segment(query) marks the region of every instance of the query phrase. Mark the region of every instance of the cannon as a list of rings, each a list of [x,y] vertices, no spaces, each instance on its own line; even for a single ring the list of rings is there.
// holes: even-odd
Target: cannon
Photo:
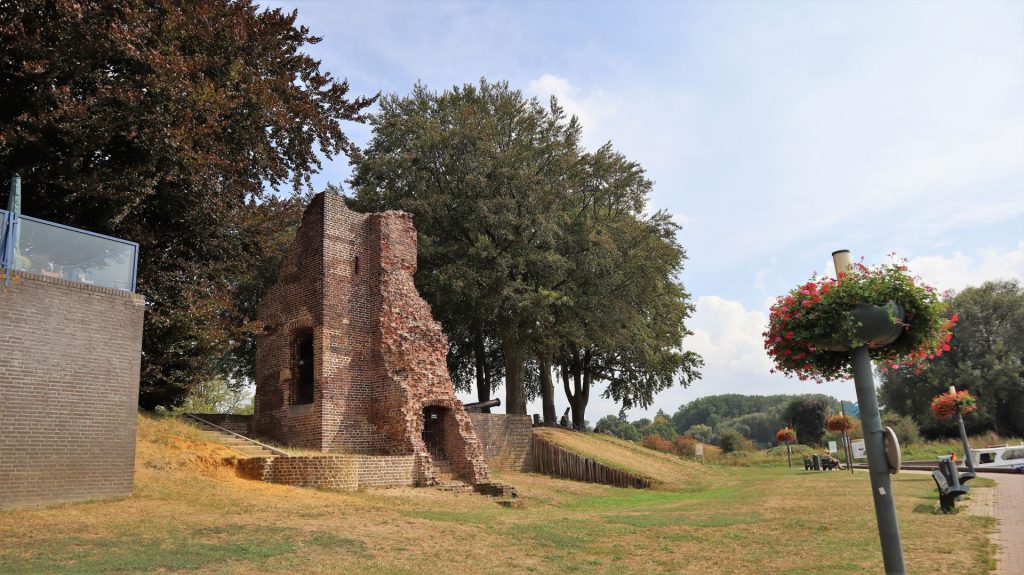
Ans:
[[[464,407],[467,412],[484,413],[489,413],[489,408],[496,407],[501,405],[501,400],[496,398],[487,401],[464,404]]]

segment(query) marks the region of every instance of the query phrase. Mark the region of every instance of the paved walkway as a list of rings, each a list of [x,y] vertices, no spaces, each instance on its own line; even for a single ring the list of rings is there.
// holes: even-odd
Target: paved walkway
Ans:
[[[996,532],[992,535],[992,541],[998,546],[996,575],[1024,575],[1024,474],[983,473],[978,476],[994,480],[997,485],[993,488],[977,488],[972,486],[966,512],[974,515],[991,516],[996,518],[997,522]],[[900,473],[931,474],[926,471],[905,470]]]
[[[997,531],[993,537],[998,547],[996,575],[1024,575],[1024,474],[986,474],[982,476],[996,480],[994,504],[994,515],[997,520]]]

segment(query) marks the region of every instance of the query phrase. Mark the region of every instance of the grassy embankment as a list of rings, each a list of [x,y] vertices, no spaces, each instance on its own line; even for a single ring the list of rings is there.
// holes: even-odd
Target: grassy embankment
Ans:
[[[781,573],[879,573],[882,567],[866,474],[808,472],[782,467],[705,467],[602,436],[553,431],[553,439],[596,459],[649,475],[658,482],[658,489],[642,491],[590,485],[526,474],[500,473],[500,479],[519,488],[523,506],[507,510],[485,497],[411,488],[335,493],[259,483],[237,478],[221,460],[231,452],[203,442],[192,429],[174,420],[140,417],[135,496],[123,500],[75,504],[45,509],[0,512],[0,573],[545,573]],[[965,513],[949,516],[938,515],[931,477],[900,474],[893,480],[910,573],[984,573],[992,557],[987,535],[993,521]],[[957,546],[935,543],[935,533],[959,533]]]

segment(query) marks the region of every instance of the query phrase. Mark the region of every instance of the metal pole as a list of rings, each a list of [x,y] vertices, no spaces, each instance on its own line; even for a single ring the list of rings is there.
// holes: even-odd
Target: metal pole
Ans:
[[[852,465],[852,459],[850,451],[850,442],[846,426],[847,418],[845,410],[845,403],[841,401],[841,409],[844,423],[843,430],[843,434],[845,457],[849,471],[853,474],[854,472]]]
[[[791,453],[791,442],[787,440],[786,442],[787,450],[787,456],[788,464],[789,468],[792,468]]]
[[[18,268],[20,265],[18,247],[20,234],[19,229],[19,218],[21,211],[21,179],[19,174],[12,175],[8,204],[9,220],[8,224],[10,228],[7,232],[8,244],[6,248],[6,254],[0,254],[0,259],[5,260],[4,286],[8,287],[11,277],[11,267]]]
[[[957,418],[960,435],[964,451],[964,457],[967,463],[968,468],[971,473],[975,472],[974,465],[970,455],[970,448],[961,411],[958,406],[957,411]],[[952,384],[949,388],[949,393],[956,395],[956,388]]]
[[[970,455],[970,449],[964,423],[962,414],[958,408],[957,415],[958,425],[964,451],[964,455],[969,471],[973,473],[975,470],[973,461]]]
[[[892,575],[905,573],[904,561],[892,490],[890,471],[885,452],[884,438],[873,379],[869,352],[867,346],[861,346],[852,351],[852,365],[858,401],[861,407],[862,423],[874,504],[886,574]]]
[[[856,392],[861,411],[861,418],[864,434],[872,493],[886,575],[902,575],[906,573],[892,489],[890,471],[886,456],[882,426],[873,379],[871,362],[868,348],[864,345],[852,350],[851,361]],[[837,274],[844,273],[849,269],[850,263],[849,251],[844,250],[833,253]]]

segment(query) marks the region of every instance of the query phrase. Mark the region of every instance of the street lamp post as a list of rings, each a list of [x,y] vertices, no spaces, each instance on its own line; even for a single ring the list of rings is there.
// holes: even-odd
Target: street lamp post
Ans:
[[[957,407],[957,418],[960,435],[964,451],[964,458],[970,472],[974,473],[975,469],[974,464],[970,455],[970,449],[964,423],[962,411],[959,405]],[[956,394],[955,386],[951,385],[949,390],[952,395]]]
[[[886,575],[901,575],[905,573],[904,561],[891,484],[890,469],[885,450],[885,443],[872,372],[872,367],[868,347],[863,345],[852,350],[851,361],[856,393],[860,407],[874,505]],[[837,275],[847,273],[851,266],[850,254],[847,249],[832,253]]]

